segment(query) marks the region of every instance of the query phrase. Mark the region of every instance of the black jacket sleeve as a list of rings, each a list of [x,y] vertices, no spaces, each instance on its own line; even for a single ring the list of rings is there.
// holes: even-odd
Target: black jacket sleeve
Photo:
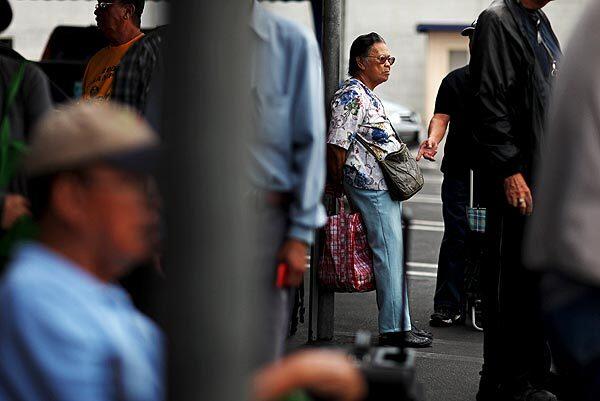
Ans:
[[[518,132],[519,128],[514,102],[518,92],[520,67],[523,56],[519,54],[519,48],[515,44],[515,39],[503,26],[499,15],[492,11],[486,10],[479,17],[473,41],[470,69],[475,98],[474,103],[476,123],[474,133],[474,141],[481,157],[490,169],[500,177],[505,178],[523,170],[523,163],[520,146],[523,132]]]

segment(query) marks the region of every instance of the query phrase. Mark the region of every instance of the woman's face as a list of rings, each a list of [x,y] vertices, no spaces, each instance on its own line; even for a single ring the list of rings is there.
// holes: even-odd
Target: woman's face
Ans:
[[[363,70],[364,76],[371,82],[377,85],[387,81],[390,75],[392,62],[390,60],[390,51],[385,43],[375,43],[370,49],[367,56],[361,58],[359,65]]]

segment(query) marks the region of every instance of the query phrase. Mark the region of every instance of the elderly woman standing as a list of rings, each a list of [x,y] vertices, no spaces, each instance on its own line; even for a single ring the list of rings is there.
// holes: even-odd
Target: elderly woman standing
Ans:
[[[379,319],[380,345],[426,347],[432,344],[432,334],[411,326],[408,298],[403,276],[403,253],[401,219],[402,203],[392,199],[377,161],[357,138],[358,134],[364,140],[386,154],[400,150],[401,144],[386,116],[381,100],[372,92],[378,85],[387,81],[395,60],[382,37],[375,32],[357,37],[350,49],[349,71],[350,77],[335,94],[332,103],[332,115],[328,135],[328,169],[337,193],[345,192],[351,202],[361,213],[367,232],[368,241],[373,253],[373,263],[376,282]]]

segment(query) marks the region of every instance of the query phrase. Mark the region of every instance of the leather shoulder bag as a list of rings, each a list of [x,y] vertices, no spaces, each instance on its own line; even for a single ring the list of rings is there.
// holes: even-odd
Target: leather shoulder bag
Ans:
[[[369,143],[358,133],[355,134],[357,140],[375,157],[381,169],[390,194],[391,198],[398,201],[405,201],[413,196],[422,189],[424,182],[423,174],[415,159],[410,153],[408,148],[399,137],[388,119],[387,122],[394,132],[401,146],[399,150],[386,155],[383,151],[378,155],[373,148],[377,146]]]

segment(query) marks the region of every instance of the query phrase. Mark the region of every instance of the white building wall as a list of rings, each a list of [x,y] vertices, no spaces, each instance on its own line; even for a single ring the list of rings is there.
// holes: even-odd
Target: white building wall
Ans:
[[[426,112],[431,106],[425,105],[426,77],[426,58],[428,43],[428,35],[416,33],[416,25],[425,23],[446,24],[467,24],[476,19],[480,12],[491,3],[487,0],[346,0],[346,42],[343,47],[343,54],[348,55],[352,40],[359,35],[373,31],[380,33],[386,40],[392,52],[399,60],[388,83],[381,85],[378,91],[382,96],[411,108],[422,114],[424,118],[429,118]],[[560,41],[565,44],[585,3],[592,0],[564,0],[551,3],[545,8]]]
[[[36,61],[40,59],[50,34],[56,25],[75,25],[82,26],[95,25],[94,8],[96,1],[53,1],[31,0],[10,0],[13,11],[13,21],[7,30],[0,37],[13,37],[13,47],[25,57]],[[164,2],[146,2],[142,19],[142,27],[153,27],[167,22],[167,10],[168,4]]]
[[[344,75],[347,68],[347,59],[352,40],[359,35],[373,31],[377,32],[385,38],[392,52],[398,59],[389,81],[376,89],[382,97],[404,105],[420,113],[425,119],[429,118],[427,111],[433,106],[425,104],[426,92],[426,65],[428,46],[428,34],[418,34],[415,27],[419,24],[469,24],[490,4],[491,0],[346,0],[345,42],[342,48],[344,63],[343,67]],[[561,43],[565,45],[586,3],[593,0],[556,0],[544,8],[550,19]],[[312,26],[309,3],[272,3],[264,2],[264,6],[275,12],[294,19],[306,25]]]

